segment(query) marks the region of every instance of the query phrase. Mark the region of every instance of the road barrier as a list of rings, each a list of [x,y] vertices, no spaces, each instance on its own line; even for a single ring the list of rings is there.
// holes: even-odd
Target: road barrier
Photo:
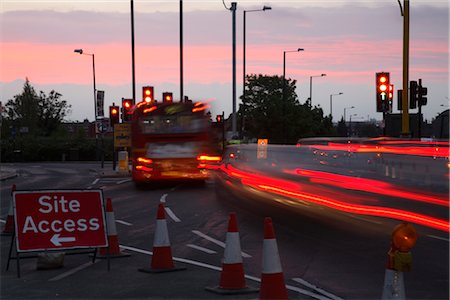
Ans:
[[[158,207],[156,226],[153,245],[153,250],[151,264],[151,268],[142,268],[138,271],[149,273],[158,273],[184,270],[187,268],[181,267],[175,267],[172,256],[171,248],[165,215],[164,203],[160,203]]]
[[[15,190],[16,192],[16,186],[17,185],[13,184],[11,190],[11,197],[10,199],[8,213],[5,225],[3,231],[1,235],[12,235],[14,231],[14,217],[13,200],[12,195]]]
[[[263,253],[262,267],[261,284],[259,296],[260,299],[288,299],[288,296],[281,264],[276,240],[271,217],[266,217],[264,223],[264,230]]]
[[[252,288],[246,286],[244,269],[241,251],[239,234],[236,215],[235,213],[230,213],[229,217],[228,228],[226,239],[223,263],[222,264],[222,268],[219,287],[206,287],[206,290],[220,294],[242,294],[256,292],[259,290]]]
[[[108,243],[108,247],[99,248],[99,253],[96,258],[105,258],[109,255],[111,258],[126,257],[130,256],[130,254],[125,252],[121,252],[119,244],[117,231],[115,221],[115,217],[113,209],[112,202],[111,198],[107,198],[105,216],[106,214],[107,235]]]

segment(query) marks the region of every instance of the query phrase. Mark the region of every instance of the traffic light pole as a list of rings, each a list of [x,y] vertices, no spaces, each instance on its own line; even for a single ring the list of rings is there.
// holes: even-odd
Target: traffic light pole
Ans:
[[[402,105],[402,136],[410,136],[409,114],[408,99],[408,93],[409,71],[409,0],[404,0],[404,4],[402,12],[403,20],[403,80]],[[398,0],[400,5],[401,8],[400,0]]]
[[[422,116],[422,102],[420,98],[417,104],[418,106],[418,137],[420,140],[422,136],[421,135]],[[418,84],[420,90],[422,87],[422,79],[418,79]]]

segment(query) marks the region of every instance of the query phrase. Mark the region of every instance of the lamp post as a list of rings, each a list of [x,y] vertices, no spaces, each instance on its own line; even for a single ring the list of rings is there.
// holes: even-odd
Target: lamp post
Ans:
[[[337,94],[330,94],[330,116],[332,120],[332,97],[335,96],[342,95],[343,93],[341,92]]]
[[[95,70],[95,56],[94,54],[86,53],[81,49],[75,49],[74,51],[75,53],[79,53],[81,55],[87,55],[92,56],[93,77],[93,86],[94,106],[94,122],[96,137],[97,158],[98,160],[99,152],[98,142],[97,127],[97,114],[96,95],[96,91]],[[104,161],[103,150],[102,148],[101,155],[101,168],[105,167],[104,166]],[[103,135],[102,137],[102,145],[103,143]]]
[[[320,74],[322,75],[310,76],[310,98],[309,96],[310,102],[311,107],[312,105],[312,78],[315,77],[323,77],[327,75],[325,74]]]
[[[283,74],[282,81],[283,79],[282,86],[282,93],[283,113],[283,130],[285,134],[284,142],[287,143],[287,139],[286,120],[286,105],[285,92],[285,88],[286,82],[285,84],[286,62],[286,53],[288,53],[304,51],[304,49],[302,48],[298,48],[297,50],[293,50],[283,51]]]
[[[96,99],[96,90],[95,71],[95,58],[94,54],[91,54],[83,52],[83,49],[75,49],[74,51],[75,53],[79,53],[81,55],[87,55],[92,56],[93,75],[93,86],[94,104],[94,122],[95,122],[97,118]]]
[[[352,106],[350,107],[344,108],[344,123],[346,123],[346,110],[348,109],[352,109],[356,107]]]
[[[245,90],[246,84],[246,13],[249,12],[256,12],[268,10],[271,10],[271,7],[267,6],[265,6],[261,9],[251,10],[244,10],[243,15],[243,95],[243,102],[243,109],[242,122],[242,126],[241,130],[244,131],[245,127],[245,123],[244,120],[245,116],[246,100],[246,94]]]

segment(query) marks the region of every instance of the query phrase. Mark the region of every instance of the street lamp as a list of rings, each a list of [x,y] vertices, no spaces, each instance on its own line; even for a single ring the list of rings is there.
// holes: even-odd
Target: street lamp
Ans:
[[[342,95],[343,93],[341,92],[337,94],[330,94],[330,116],[332,120],[332,97],[335,96]]]
[[[346,110],[348,109],[352,109],[356,107],[352,106],[350,107],[344,108],[344,124],[346,124]]]
[[[285,141],[283,142],[287,143],[287,139],[286,122],[286,113],[285,86],[285,79],[286,59],[286,53],[297,52],[304,51],[304,49],[302,48],[298,48],[297,50],[293,50],[283,51],[283,76],[282,81],[283,79],[282,86],[282,92],[283,112],[283,130],[285,134]]]
[[[75,53],[79,53],[81,55],[87,55],[92,56],[93,76],[93,80],[94,110],[94,123],[96,135],[97,154],[97,158],[98,160],[99,152],[98,142],[97,127],[97,114],[96,95],[96,91],[95,70],[95,58],[94,54],[86,53],[81,49],[75,49],[74,51]],[[102,148],[101,155],[101,168],[105,167],[104,166],[104,161],[103,150]],[[103,145],[103,134],[102,136],[102,147]]]
[[[94,108],[94,124],[95,122],[97,117],[96,100],[96,90],[95,71],[95,59],[94,54],[91,54],[83,52],[83,49],[75,49],[74,51],[75,53],[79,53],[81,55],[87,55],[92,56],[93,75],[93,82]]]
[[[243,106],[242,125],[242,129],[240,130],[244,131],[245,127],[244,118],[245,118],[246,98],[246,94],[245,90],[246,84],[246,13],[249,12],[256,12],[268,10],[271,10],[271,7],[267,6],[265,6],[261,9],[251,10],[244,10],[243,15],[243,100],[242,98]]]
[[[310,98],[309,96],[310,102],[311,107],[312,105],[312,78],[315,77],[323,77],[327,75],[325,74],[320,74],[322,75],[310,76]]]

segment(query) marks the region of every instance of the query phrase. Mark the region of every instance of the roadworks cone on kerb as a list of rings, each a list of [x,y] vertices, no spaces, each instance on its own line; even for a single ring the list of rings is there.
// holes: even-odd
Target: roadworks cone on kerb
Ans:
[[[158,207],[156,227],[155,232],[153,246],[153,251],[151,263],[151,268],[139,269],[140,272],[155,273],[168,272],[175,271],[184,270],[187,268],[181,267],[175,267],[173,261],[167,226],[165,215],[165,209],[163,203],[160,203]]]
[[[13,184],[11,190],[11,196],[9,206],[8,213],[4,228],[3,233],[2,231],[1,235],[12,235],[14,231],[14,215],[13,202],[13,198],[12,196],[14,191],[16,191],[16,186],[17,185]]]
[[[108,240],[108,247],[99,248],[99,253],[96,258],[107,258],[109,253],[110,258],[128,257],[130,254],[125,252],[121,252],[120,249],[117,232],[116,227],[116,223],[111,198],[107,198],[106,207],[106,220]]]
[[[235,212],[230,214],[226,239],[223,263],[222,264],[222,269],[219,286],[215,287],[206,287],[206,290],[221,294],[240,294],[256,292],[259,290],[247,287],[245,282],[245,278],[242,258],[239,235],[236,216]]]
[[[271,217],[266,217],[264,224],[264,231],[263,254],[262,267],[261,284],[259,298],[262,299],[288,299],[287,290],[285,284],[276,240]]]

